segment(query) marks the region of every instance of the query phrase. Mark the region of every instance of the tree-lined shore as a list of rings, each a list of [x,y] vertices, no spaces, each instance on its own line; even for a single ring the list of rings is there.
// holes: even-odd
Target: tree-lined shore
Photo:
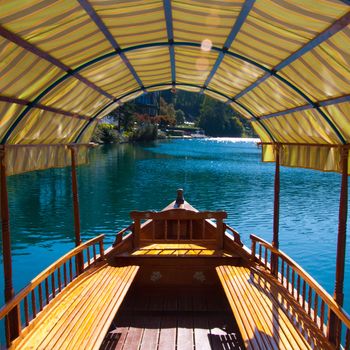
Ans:
[[[165,138],[178,130],[181,136],[181,130],[191,130],[203,133],[208,136],[217,137],[255,137],[254,132],[249,122],[243,118],[229,106],[206,95],[180,91],[174,93],[170,91],[162,91],[149,96],[148,101],[152,101],[152,104],[137,100],[130,101],[120,106],[106,117],[96,129],[93,138],[93,142],[102,143],[124,142],[131,141],[147,141],[159,138]]]

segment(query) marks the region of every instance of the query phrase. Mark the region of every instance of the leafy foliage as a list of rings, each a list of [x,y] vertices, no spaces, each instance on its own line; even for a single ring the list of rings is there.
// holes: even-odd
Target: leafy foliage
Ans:
[[[211,136],[254,136],[254,133],[249,122],[242,118],[227,105],[202,94],[180,91],[175,94],[169,91],[163,91],[161,97],[159,97],[159,112],[157,116],[149,115],[148,109],[146,109],[134,101],[127,102],[109,114],[116,124],[114,127],[108,124],[100,124],[93,138],[94,142],[104,142],[109,143],[118,141],[118,132],[126,134],[133,140],[152,140],[158,138],[158,128],[163,130],[170,126],[183,125],[186,121],[195,122],[200,128],[204,129],[206,135]],[[152,99],[157,100],[159,95]]]
[[[243,128],[242,122],[240,120],[238,115],[228,106],[223,103],[213,99],[208,96],[205,96],[200,111],[200,117],[198,125],[205,131],[206,135],[211,136],[231,136],[235,137],[242,136]]]
[[[98,125],[92,138],[92,142],[99,143],[111,143],[118,142],[119,140],[119,134],[113,125],[105,123],[102,123]]]
[[[177,109],[179,110],[176,110],[175,114],[176,122],[177,125],[181,125],[184,124],[185,120],[185,114],[181,109]]]

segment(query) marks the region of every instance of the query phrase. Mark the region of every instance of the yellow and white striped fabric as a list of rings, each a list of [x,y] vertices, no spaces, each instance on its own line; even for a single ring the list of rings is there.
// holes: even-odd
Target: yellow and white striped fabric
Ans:
[[[89,0],[0,0],[0,143],[6,150],[7,171],[9,175],[25,171],[70,165],[68,144],[80,144],[78,164],[86,162],[87,145],[98,121],[121,103],[128,101],[144,93],[175,87],[196,93],[202,92],[229,105],[250,121],[263,142],[263,161],[275,161],[274,143],[280,144],[280,160],[282,165],[317,169],[325,171],[341,171],[341,152],[350,142],[350,0]]]

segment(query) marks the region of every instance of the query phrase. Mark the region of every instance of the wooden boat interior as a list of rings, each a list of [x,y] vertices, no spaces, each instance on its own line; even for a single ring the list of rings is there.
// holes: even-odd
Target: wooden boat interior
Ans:
[[[10,302],[1,309],[0,317],[6,319],[7,333],[10,349],[144,349],[335,349],[329,338],[329,322],[331,313],[342,326],[345,349],[349,349],[350,318],[319,285],[305,271],[286,255],[264,240],[252,235],[252,249],[245,247],[236,231],[224,223],[227,213],[220,211],[208,211],[200,212],[179,198],[160,212],[131,212],[132,224],[118,233],[113,246],[104,251],[103,235],[88,241],[67,254],[37,277]]]

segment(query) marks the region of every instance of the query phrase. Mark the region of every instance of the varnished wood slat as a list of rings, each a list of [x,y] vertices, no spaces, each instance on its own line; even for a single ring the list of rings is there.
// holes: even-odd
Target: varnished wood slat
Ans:
[[[314,303],[314,322],[318,323],[317,322],[318,316],[318,298],[317,294],[315,294]]]
[[[84,328],[80,325],[85,320],[81,317],[89,310],[89,306],[93,304],[97,304],[96,298],[98,293],[99,284],[104,285],[109,282],[108,277],[109,277],[106,270],[100,274],[99,279],[94,276],[91,278],[93,282],[92,287],[88,287],[83,295],[83,299],[77,299],[76,303],[72,304],[65,315],[60,320],[51,331],[52,336],[41,345],[47,348],[58,349],[62,347],[67,343],[69,347],[74,340],[69,339],[71,333],[78,337],[80,335],[76,333],[80,328],[84,332]]]
[[[261,276],[254,273],[254,284],[257,288],[259,292],[269,297],[265,301],[265,310],[268,314],[272,308],[270,307],[266,309],[266,305],[271,302],[276,312],[274,313],[275,319],[278,323],[278,329],[285,333],[290,344],[287,348],[291,347],[296,349],[300,349],[309,348],[309,345],[307,341],[298,331],[298,329],[302,331],[304,329],[300,329],[300,325],[291,321],[293,320],[300,321],[299,317],[301,310],[296,310],[293,305],[294,301],[293,300],[291,304],[286,297],[279,289],[279,287],[274,286],[271,281],[267,281]],[[266,284],[268,287],[268,293],[266,293]],[[264,281],[263,283],[260,281]]]
[[[141,325],[140,320],[139,318],[134,316],[133,319],[132,326],[129,327],[127,338],[126,338],[124,343],[123,350],[134,349],[139,349],[139,347],[141,343],[143,332],[142,323]]]
[[[159,342],[158,349],[161,350],[175,350],[176,346],[176,328],[174,325],[176,325],[176,319],[174,324],[174,315],[168,312],[169,313],[165,313],[161,320],[161,327],[159,337]]]
[[[260,346],[259,343],[260,336],[256,328],[252,326],[250,322],[244,322],[249,318],[246,310],[243,307],[243,312],[241,315],[240,310],[242,310],[242,300],[236,297],[235,293],[232,293],[232,287],[233,287],[231,279],[226,275],[224,267],[220,266],[217,269],[218,274],[234,314],[239,315],[236,319],[242,335],[243,340],[247,349],[261,350],[266,348]]]
[[[304,279],[303,280],[302,295],[302,305],[303,309],[305,309],[305,305],[306,291],[306,283]]]
[[[244,272],[243,268],[234,267],[225,269],[222,266],[217,268],[220,279],[224,283],[224,288],[233,308],[234,312],[241,312],[240,317],[236,318],[238,323],[244,322],[240,327],[243,337],[248,344],[248,348],[255,349],[259,345],[253,345],[248,342],[252,340],[252,337],[245,338],[247,335],[246,330],[255,328],[250,325],[249,319],[247,312],[252,315],[256,328],[260,323],[264,333],[270,329],[263,322],[269,323],[274,327],[274,332],[270,334],[271,337],[282,336],[275,345],[262,342],[267,348],[274,346],[282,349],[286,348],[301,349],[308,348],[307,344],[300,334],[296,335],[295,327],[280,308],[276,304],[276,310],[272,318],[267,316],[271,310],[269,304],[273,301],[268,297],[261,298],[262,287],[255,288],[248,281],[245,277],[250,275]],[[231,284],[231,288],[225,288],[227,285],[226,279],[230,280],[230,276],[235,279],[236,284]],[[227,290],[231,293],[232,297],[227,294]],[[245,310],[243,304],[247,304]],[[271,339],[267,338],[267,341],[271,342]],[[243,296],[241,291],[245,291]],[[242,269],[240,273],[238,269]],[[277,329],[281,327],[284,329]],[[254,305],[254,303],[259,303]]]
[[[77,279],[59,294],[61,295],[52,301],[52,305],[54,306],[49,317],[43,317],[41,321],[17,347],[20,348],[37,344],[35,347],[45,349],[91,349],[96,348],[101,343],[109,325],[108,319],[113,318],[131,283],[134,278],[138,268],[134,267],[115,268],[111,267],[104,267],[97,270],[86,277],[82,276]],[[57,304],[56,301],[60,296],[62,299]],[[105,285],[105,288],[101,289],[101,285]],[[24,341],[32,341],[29,344]],[[69,292],[64,296],[67,289]],[[74,284],[78,285],[74,289]]]
[[[320,320],[320,328],[323,333],[324,333],[324,324],[325,308],[325,303],[322,299],[321,303]]]
[[[73,278],[73,269],[72,262],[72,258],[70,258],[68,264],[69,262],[69,282],[72,282]]]
[[[291,344],[290,340],[294,340],[290,333],[288,338],[286,335],[287,328],[281,326],[285,326],[279,319],[278,310],[269,298],[268,302],[270,303],[271,307],[267,307],[267,301],[264,293],[258,292],[252,280],[247,273],[247,270],[230,267],[230,275],[238,277],[239,285],[241,290],[246,290],[248,284],[253,284],[252,288],[246,295],[244,302],[250,311],[248,315],[253,316],[254,323],[258,330],[262,334],[262,338],[267,349],[279,349],[280,347],[287,348]]]
[[[55,337],[44,347],[60,349],[66,343],[70,345],[66,349],[70,348],[74,349],[75,344],[80,338],[83,331],[85,336],[87,331],[84,326],[92,315],[97,316],[94,312],[96,309],[100,312],[103,308],[102,301],[112,286],[111,280],[113,276],[106,268],[101,274],[100,276],[93,275],[92,277],[96,283],[92,290],[91,288],[87,289],[87,294],[82,299],[78,299],[78,301],[71,310],[69,315],[67,315],[69,318],[64,317],[58,325],[60,327],[58,332],[55,332]],[[102,295],[100,288],[101,285],[108,286],[104,289]],[[74,334],[74,340],[69,338],[70,334]]]
[[[95,245],[91,246],[93,247],[93,257],[95,263],[96,260],[96,246]]]
[[[23,347],[18,346],[24,339],[30,342],[30,336],[37,333],[32,332],[37,326],[40,322],[40,327],[44,327],[45,324],[52,322],[52,318],[51,317],[57,308],[63,308],[61,307],[69,308],[67,305],[67,301],[60,303],[61,300],[65,300],[64,296],[68,294],[68,290],[75,289],[81,285],[85,280],[89,279],[90,274],[96,272],[101,266],[93,268],[81,275],[81,277],[77,279],[75,283],[67,286],[65,290],[65,293],[61,293],[56,297],[54,301],[49,304],[45,306],[45,312],[41,312],[29,325],[30,326],[23,328],[19,338],[14,340],[13,345],[14,350],[17,346],[20,350]]]
[[[28,326],[29,322],[29,315],[28,300],[27,295],[24,299],[24,307],[25,321],[25,325]]]
[[[131,323],[130,319],[131,319],[130,313],[126,315],[118,315],[118,322],[122,322],[120,323],[126,326],[119,327],[118,323],[116,328],[117,333],[113,334],[118,336],[118,340],[116,345],[115,343],[114,346],[108,347],[107,348],[103,346],[103,342],[102,344],[101,349],[105,350],[110,349],[117,350],[128,349],[124,347],[128,334],[129,330],[129,328],[127,325]]]
[[[87,263],[89,267],[91,263],[90,261],[91,257],[90,256],[90,251],[88,246],[86,250],[87,254]]]
[[[77,254],[82,251],[88,246],[97,242],[103,245],[103,241],[104,235],[99,236],[94,238],[82,244],[69,252],[62,257],[51,265],[32,280],[28,285],[28,286],[23,289],[8,303],[1,308],[0,313],[0,319],[2,318],[17,305],[19,304],[19,302],[42,282],[50,276],[60,266],[66,261]]]
[[[96,348],[98,343],[99,345],[103,340],[105,332],[106,333],[113,318],[120,306],[131,284],[135,277],[139,267],[129,266],[126,272],[122,275],[122,280],[119,286],[116,285],[119,283],[114,283],[114,287],[111,293],[110,298],[112,298],[112,301],[107,302],[108,307],[106,308],[104,313],[99,312],[98,317],[93,318],[94,323],[92,325],[90,329],[90,337],[85,337],[83,345],[88,350],[88,345],[93,344],[92,349]]]
[[[142,340],[140,345],[139,350],[150,350],[157,349],[158,343],[159,334],[161,318],[160,314],[152,313],[143,316],[144,320],[143,324],[144,330]]]
[[[64,278],[64,285],[66,288],[67,284],[67,268],[66,263],[63,264]]]
[[[39,306],[41,312],[43,308],[43,301],[42,288],[42,284],[39,284],[38,288],[39,298]]]
[[[34,343],[38,345],[41,343],[43,348],[48,348],[47,342],[52,342],[53,337],[59,338],[64,329],[61,326],[67,319],[70,324],[70,313],[74,311],[80,301],[78,298],[72,298],[71,295],[85,295],[84,290],[88,293],[89,291],[98,289],[100,280],[92,278],[89,274],[95,272],[97,275],[105,267],[101,267],[94,270],[90,270],[82,276],[82,278],[67,286],[67,288],[46,308],[45,312],[41,313],[41,319],[37,318],[34,325],[30,325],[28,334],[20,341],[28,343]],[[52,319],[58,320],[56,323],[52,324]],[[20,342],[18,347],[21,348],[21,344]],[[50,337],[50,333],[55,335],[51,336]],[[40,323],[40,329],[38,326]]]
[[[193,320],[190,314],[180,314],[178,317],[177,341],[177,347],[178,349],[189,350],[193,350]]]
[[[61,280],[61,270],[59,267],[57,270],[57,276],[58,286],[58,290],[60,293],[62,289]]]
[[[54,274],[52,274],[51,277],[51,287],[52,297],[55,298],[56,294],[55,279]]]
[[[348,328],[350,328],[350,316],[346,313],[344,309],[337,304],[335,300],[305,271],[293,260],[291,258],[281,251],[272,246],[270,243],[254,235],[251,235],[252,242],[255,242],[266,247],[272,252],[278,255],[281,259],[285,261],[287,265],[294,269],[296,273],[298,273],[307,285],[311,287],[325,302],[328,306],[337,316],[344,324]],[[303,294],[303,301],[305,301],[305,294]],[[303,286],[303,292],[304,290],[304,284]]]
[[[260,261],[261,261],[262,253],[262,245],[259,245],[259,249],[258,252],[259,250],[258,256]]]
[[[309,285],[308,292],[308,311],[307,311],[309,316],[311,316],[312,299],[312,289]]]
[[[47,277],[45,280],[45,289],[46,301],[46,305],[49,304],[50,300],[49,286],[48,279]]]
[[[36,316],[36,301],[34,289],[31,293],[31,297],[32,313],[32,317],[35,318]]]
[[[209,321],[207,317],[201,313],[196,313],[194,310],[193,324],[194,322],[194,341],[195,349],[206,350],[210,350],[212,349],[208,335],[210,334],[209,327]]]

